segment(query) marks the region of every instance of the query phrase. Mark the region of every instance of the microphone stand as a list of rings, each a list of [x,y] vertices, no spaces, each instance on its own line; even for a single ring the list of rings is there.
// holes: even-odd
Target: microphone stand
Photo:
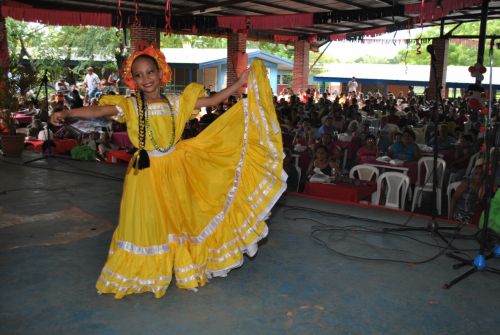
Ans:
[[[42,150],[43,156],[33,159],[27,161],[22,164],[26,165],[43,159],[55,157],[53,150],[56,146],[53,138],[54,134],[53,133],[51,138],[50,134],[49,127],[49,118],[48,90],[48,83],[47,70],[45,70],[42,80],[40,84],[39,89],[35,98],[35,101],[38,101],[38,98],[41,91],[42,86],[44,87],[45,99],[45,109],[40,111],[40,120],[48,123],[44,130],[45,134],[45,139],[42,145]],[[59,158],[68,159],[73,159],[70,157],[59,156]]]
[[[454,253],[447,253],[448,257],[458,260],[460,262],[453,265],[453,269],[458,269],[464,266],[472,266],[469,270],[443,285],[443,288],[447,289],[474,273],[486,271],[491,273],[500,274],[500,269],[492,268],[487,266],[487,260],[491,258],[500,258],[500,246],[497,244],[488,251],[488,227],[490,216],[490,212],[493,189],[498,166],[498,148],[500,145],[500,139],[499,124],[498,119],[491,132],[492,92],[493,47],[495,38],[492,38],[489,51],[490,59],[490,85],[488,106],[489,110],[487,129],[490,128],[485,134],[486,151],[484,171],[485,171],[485,195],[483,200],[484,206],[483,226],[480,232],[479,246],[478,255],[472,260],[461,257]],[[493,157],[491,163],[492,168],[490,170],[490,143],[493,143],[494,147]]]
[[[427,227],[413,227],[391,228],[387,228],[383,229],[383,232],[406,231],[428,231],[438,236],[441,240],[445,242],[447,247],[455,248],[451,244],[439,230],[460,230],[462,226],[452,227],[440,227],[436,220],[437,214],[437,182],[438,184],[437,173],[438,147],[438,133],[439,115],[438,110],[440,105],[443,112],[445,110],[441,93],[441,86],[437,83],[439,83],[436,66],[436,57],[432,45],[428,45],[427,50],[431,56],[431,66],[434,76],[436,82],[434,107],[433,116],[434,130],[433,153],[433,166],[432,175],[433,179],[432,198],[433,205],[432,212],[432,220],[428,223]],[[422,196],[423,192],[420,192],[419,196]]]

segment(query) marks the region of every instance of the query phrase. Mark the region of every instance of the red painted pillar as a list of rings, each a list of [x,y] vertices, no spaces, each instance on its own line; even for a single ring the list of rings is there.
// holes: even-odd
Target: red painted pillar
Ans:
[[[435,57],[435,61],[431,61],[430,78],[429,86],[427,92],[427,99],[435,99],[436,95],[436,86],[441,87],[441,94],[444,99],[446,91],[446,81],[448,58],[448,50],[449,40],[443,38],[433,39],[433,44]],[[436,68],[437,78],[435,77],[434,72],[432,67],[432,63],[434,63]]]
[[[242,69],[248,67],[248,61],[246,57],[246,49],[247,33],[229,33],[227,37],[227,84],[226,82],[227,87],[231,85],[237,81],[238,77],[238,69]],[[241,88],[240,94],[243,92],[244,88]]]
[[[154,27],[141,27],[143,26],[133,24],[130,28],[131,49],[131,53],[135,52],[136,50],[140,50],[151,45],[154,45],[159,48],[160,46],[160,30]],[[168,55],[167,58],[168,62]]]
[[[309,57],[310,43],[304,40],[295,42],[294,55],[294,60],[293,75],[292,88],[294,93],[298,93],[300,89],[304,90],[308,88],[309,66]]]

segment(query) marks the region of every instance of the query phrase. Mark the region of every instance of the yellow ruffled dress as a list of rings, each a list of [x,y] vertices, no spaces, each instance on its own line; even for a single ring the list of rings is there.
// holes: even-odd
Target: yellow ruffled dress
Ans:
[[[121,203],[119,224],[113,235],[108,258],[96,285],[98,293],[113,293],[117,299],[132,293],[153,292],[157,298],[163,297],[172,279],[180,288],[193,289],[202,286],[213,276],[225,276],[231,269],[242,266],[245,253],[252,257],[257,252],[257,242],[267,235],[268,229],[264,221],[286,187],[286,175],[282,167],[283,152],[280,127],[276,116],[266,70],[261,61],[253,61],[248,83],[248,98],[240,101],[221,116],[196,137],[178,142],[185,124],[192,116],[197,98],[203,96],[204,88],[199,84],[190,84],[178,99],[172,99],[175,115],[175,146],[167,153],[156,152],[148,133],[145,149],[149,151],[150,168],[136,171],[131,164],[127,169]],[[166,103],[147,104],[153,138],[161,148],[168,147],[172,136],[171,113]],[[135,99],[121,96],[104,96],[99,104],[120,105],[124,111],[120,120],[127,123],[128,135],[134,145],[138,148],[138,118]]]

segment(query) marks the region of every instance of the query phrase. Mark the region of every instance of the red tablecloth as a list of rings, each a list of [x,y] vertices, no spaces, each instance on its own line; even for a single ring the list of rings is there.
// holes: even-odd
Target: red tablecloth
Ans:
[[[128,148],[133,147],[133,145],[130,141],[127,132],[114,132],[112,135],[112,143],[120,147],[121,148]]]
[[[358,202],[362,200],[370,200],[372,193],[376,192],[377,187],[375,183],[370,183],[365,186],[358,186],[350,184],[342,183],[330,184],[316,183],[312,183],[308,182],[305,186],[304,193],[310,195],[331,199],[345,201]]]
[[[52,153],[63,153],[68,151],[77,146],[78,146],[78,142],[74,139],[54,139],[53,141],[56,146],[52,148]],[[25,149],[29,150],[33,150],[38,152],[42,152],[42,148],[44,141],[42,140],[25,140]]]
[[[14,119],[20,124],[18,125],[22,125],[22,126],[30,124],[32,122],[33,116],[31,115],[27,115],[23,113],[17,113],[14,115]]]
[[[129,153],[124,150],[117,150],[115,151],[108,151],[106,154],[106,161],[110,163],[116,163],[119,161],[129,162],[133,155]]]

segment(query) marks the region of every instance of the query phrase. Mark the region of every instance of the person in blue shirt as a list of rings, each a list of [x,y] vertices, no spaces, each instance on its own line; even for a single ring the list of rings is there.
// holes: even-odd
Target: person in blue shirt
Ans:
[[[408,129],[404,129],[401,138],[401,140],[391,145],[388,150],[387,155],[393,159],[397,159],[407,161],[417,160],[421,157],[421,153],[418,145],[414,143],[415,139],[415,135],[412,130]]]
[[[455,143],[455,138],[451,136],[449,136],[449,132],[448,127],[446,124],[442,124],[438,126],[438,150],[447,150],[453,148]],[[434,136],[429,140],[428,145],[432,147],[433,147],[435,139]]]

